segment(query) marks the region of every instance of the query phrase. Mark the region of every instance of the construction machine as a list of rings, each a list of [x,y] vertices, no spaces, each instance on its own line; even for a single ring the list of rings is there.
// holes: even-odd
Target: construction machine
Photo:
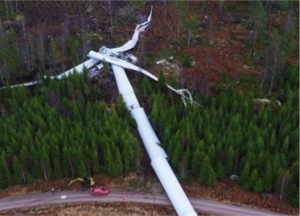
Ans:
[[[81,185],[81,189],[83,190],[88,187],[94,187],[95,183],[95,180],[92,178],[88,178],[84,179],[80,178],[76,178],[76,179],[71,180],[67,186],[69,186],[78,181],[82,182]]]

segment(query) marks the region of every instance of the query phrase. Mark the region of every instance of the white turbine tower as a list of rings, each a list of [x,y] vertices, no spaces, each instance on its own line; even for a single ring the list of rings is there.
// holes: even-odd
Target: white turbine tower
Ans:
[[[84,68],[89,69],[96,66],[99,69],[103,68],[102,61],[111,64],[116,81],[118,89],[123,98],[128,110],[137,123],[139,133],[151,160],[151,164],[178,215],[181,216],[196,216],[197,214],[193,208],[181,186],[178,181],[167,160],[168,158],[167,153],[159,146],[160,142],[153,129],[148,119],[144,110],[139,103],[132,87],[125,72],[125,68],[142,73],[154,80],[158,82],[158,78],[149,72],[133,64],[137,59],[133,55],[124,53],[127,51],[135,47],[139,38],[139,34],[146,30],[151,20],[152,14],[152,7],[150,13],[150,14],[146,22],[137,25],[134,33],[132,39],[120,47],[110,49],[103,46],[100,48],[99,52],[90,51],[88,55],[90,59],[79,65],[57,76],[49,77],[52,79],[59,79],[66,77],[75,72],[80,73],[84,72]],[[189,103],[198,104],[192,100],[192,97],[189,91],[185,89],[178,90],[167,84],[165,85],[174,92],[182,97],[184,104],[186,104],[186,98],[191,102]],[[10,87],[27,86],[43,83],[41,80],[32,82],[10,86]],[[187,92],[188,96],[185,95]]]

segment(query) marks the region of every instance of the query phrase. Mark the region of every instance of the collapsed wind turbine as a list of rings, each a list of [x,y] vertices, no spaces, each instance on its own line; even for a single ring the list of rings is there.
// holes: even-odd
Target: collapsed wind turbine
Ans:
[[[104,46],[100,48],[99,52],[90,51],[88,55],[90,59],[75,67],[57,76],[51,76],[50,79],[61,79],[75,73],[83,73],[84,69],[91,69],[93,66],[100,70],[104,67],[103,62],[109,63],[112,67],[114,76],[116,80],[118,89],[123,98],[127,108],[137,123],[139,133],[151,160],[151,164],[178,215],[181,216],[196,216],[197,214],[193,208],[182,188],[179,183],[167,160],[168,158],[167,153],[159,146],[160,142],[153,129],[148,119],[144,110],[140,105],[126,74],[124,69],[129,69],[141,73],[158,82],[158,78],[149,72],[133,64],[138,59],[132,55],[125,52],[135,47],[139,38],[139,34],[145,31],[149,25],[152,15],[152,7],[146,22],[137,25],[134,32],[132,39],[120,47],[110,49]],[[186,104],[186,99],[195,104],[189,91],[185,89],[180,89],[178,90],[167,84],[166,87],[182,97],[184,104]],[[42,83],[42,80],[27,83],[10,86],[10,87],[29,86]],[[188,96],[185,95],[187,92]]]

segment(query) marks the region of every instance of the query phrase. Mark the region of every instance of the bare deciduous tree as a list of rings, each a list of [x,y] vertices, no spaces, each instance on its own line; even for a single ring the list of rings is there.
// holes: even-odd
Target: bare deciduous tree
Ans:
[[[112,11],[111,0],[108,1],[108,5],[110,20],[110,25],[111,25],[110,29],[111,33],[111,37],[113,38],[113,16]]]

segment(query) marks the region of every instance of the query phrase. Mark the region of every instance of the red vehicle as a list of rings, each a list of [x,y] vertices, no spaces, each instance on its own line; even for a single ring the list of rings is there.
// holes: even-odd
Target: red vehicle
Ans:
[[[110,191],[109,190],[108,188],[94,187],[96,188],[91,188],[92,192],[92,195],[95,196],[99,196],[108,195]]]

